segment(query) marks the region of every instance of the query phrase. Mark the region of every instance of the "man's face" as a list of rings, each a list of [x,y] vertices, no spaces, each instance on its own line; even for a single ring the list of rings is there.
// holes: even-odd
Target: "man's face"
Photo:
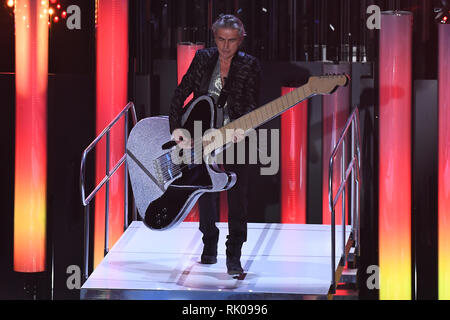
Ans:
[[[233,57],[236,52],[237,52],[240,45],[243,39],[239,34],[239,30],[235,29],[225,28],[219,28],[216,32],[215,36],[215,40],[218,50],[220,57],[227,59]]]

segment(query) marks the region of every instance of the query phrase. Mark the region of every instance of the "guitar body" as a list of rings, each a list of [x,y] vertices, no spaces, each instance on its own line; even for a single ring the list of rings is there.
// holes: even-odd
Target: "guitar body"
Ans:
[[[127,144],[127,160],[131,183],[137,209],[146,226],[154,230],[164,230],[174,227],[184,220],[200,196],[206,192],[218,192],[229,189],[236,183],[236,177],[235,173],[222,171],[215,162],[213,156],[207,156],[200,164],[176,165],[170,160],[171,152],[180,150],[171,140],[168,116],[144,118],[133,127],[130,133]],[[182,117],[183,128],[187,129],[194,138],[194,121],[201,121],[203,130],[204,131],[212,127],[214,122],[214,107],[212,99],[207,96],[201,96],[187,106]]]

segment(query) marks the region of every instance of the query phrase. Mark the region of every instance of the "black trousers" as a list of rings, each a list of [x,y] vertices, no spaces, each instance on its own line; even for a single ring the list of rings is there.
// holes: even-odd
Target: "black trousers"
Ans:
[[[234,172],[237,176],[237,182],[231,189],[227,191],[228,195],[228,230],[229,228],[228,244],[235,244],[240,245],[247,240],[248,199],[247,201],[248,189],[248,180],[249,178],[248,165],[242,164],[224,164],[225,170]],[[200,230],[203,234],[203,239],[204,244],[208,243],[212,244],[217,243],[219,236],[219,230],[214,223],[219,222],[219,192],[210,193],[206,192],[199,198],[200,224]]]

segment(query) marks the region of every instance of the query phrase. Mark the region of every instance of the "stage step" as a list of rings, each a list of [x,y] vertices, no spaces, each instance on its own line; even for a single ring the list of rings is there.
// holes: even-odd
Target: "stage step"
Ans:
[[[228,227],[227,223],[217,223],[220,233],[218,263],[213,265],[201,265],[199,261],[203,245],[201,239],[202,235],[198,229],[198,222],[184,222],[174,229],[163,231],[153,231],[145,227],[142,222],[134,221],[83,285],[81,291],[81,299],[208,299],[327,299],[331,283],[330,246],[331,231],[329,225],[258,223],[248,223],[248,241],[243,245],[241,261],[245,274],[239,278],[233,278],[226,273],[225,256],[225,244]],[[336,244],[336,271],[342,250],[340,240]],[[347,247],[351,243],[349,230],[346,234]],[[341,239],[339,229],[335,238]],[[344,272],[344,279],[348,275]]]

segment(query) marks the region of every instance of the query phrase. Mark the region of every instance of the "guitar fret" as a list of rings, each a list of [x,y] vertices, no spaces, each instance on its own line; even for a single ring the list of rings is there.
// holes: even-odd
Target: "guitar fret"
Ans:
[[[252,115],[251,118],[252,120],[252,124],[250,128],[247,129],[251,129],[258,126],[259,125],[259,121],[258,116],[259,111],[255,111]]]
[[[251,128],[252,124],[252,116],[250,114],[246,114],[245,117],[245,125],[242,129],[245,131],[247,131],[250,126]]]
[[[244,125],[245,120],[244,116],[243,116],[239,118],[239,121],[233,129],[236,130],[242,128]]]
[[[292,93],[290,93],[286,95],[287,104],[284,106],[283,111],[287,109],[288,108],[293,105]]]
[[[295,105],[297,101],[296,102],[295,96],[295,92],[291,92],[290,97],[291,101],[291,105]]]
[[[251,122],[251,126],[248,128],[246,129],[249,130],[259,125],[258,116],[258,111],[256,110],[251,114],[250,118]]]
[[[262,110],[262,111],[264,118],[264,122],[268,120],[269,119],[268,114],[267,106],[265,106],[261,108]]]
[[[279,114],[281,110],[280,111],[281,106],[282,98],[280,98],[276,100],[276,115],[278,115]]]
[[[263,109],[261,109],[260,113],[261,119],[261,123],[264,123],[267,119],[267,118],[265,114],[265,110]]]
[[[250,121],[250,126],[245,130],[249,130],[258,125],[258,120],[257,115],[258,111],[256,109],[254,112],[253,111],[249,117]]]
[[[249,116],[247,115],[249,114],[245,115],[245,124],[243,128],[241,128],[245,131],[247,131],[250,126],[251,128],[251,120]]]
[[[276,113],[273,111],[273,104],[274,104],[273,102],[269,102],[269,104],[267,106],[268,111],[271,116],[272,116]]]
[[[295,101],[295,103],[297,103],[301,100],[303,100],[299,97],[298,90],[296,89],[293,94]]]
[[[303,92],[304,98],[306,98],[311,94],[306,91],[304,90],[307,89],[305,84],[302,88]]]
[[[275,111],[275,115],[278,115],[280,111],[281,101],[282,101],[281,97],[279,98],[275,101],[275,107],[276,105]]]
[[[276,100],[272,102],[271,103],[270,111],[273,117],[274,116],[275,116],[277,112],[276,109]]]
[[[304,90],[304,86],[303,86],[297,90],[298,100],[299,101],[305,99]],[[300,90],[302,90],[303,93],[302,94]]]
[[[272,102],[272,112],[274,116],[276,116],[278,112],[278,104],[279,98],[277,99],[276,100]]]
[[[282,99],[282,105],[280,107],[280,111],[279,111],[281,114],[282,110],[283,112],[286,105],[288,102],[285,94],[284,96],[283,94]]]
[[[295,105],[297,101],[295,99],[295,93],[293,92],[291,92],[290,97],[291,102],[291,106]]]
[[[294,96],[295,94],[292,90],[292,93],[291,91],[289,95],[289,99],[290,101],[289,106],[292,106],[296,104],[295,98]]]
[[[237,128],[242,127],[242,117],[241,117],[235,121],[233,126],[230,129],[236,130]]]
[[[263,121],[263,120],[260,110],[256,110],[256,118],[259,126]]]
[[[240,122],[241,122],[241,118],[239,118],[237,119],[231,123],[230,122],[230,126],[226,129],[234,130],[238,127]]]

